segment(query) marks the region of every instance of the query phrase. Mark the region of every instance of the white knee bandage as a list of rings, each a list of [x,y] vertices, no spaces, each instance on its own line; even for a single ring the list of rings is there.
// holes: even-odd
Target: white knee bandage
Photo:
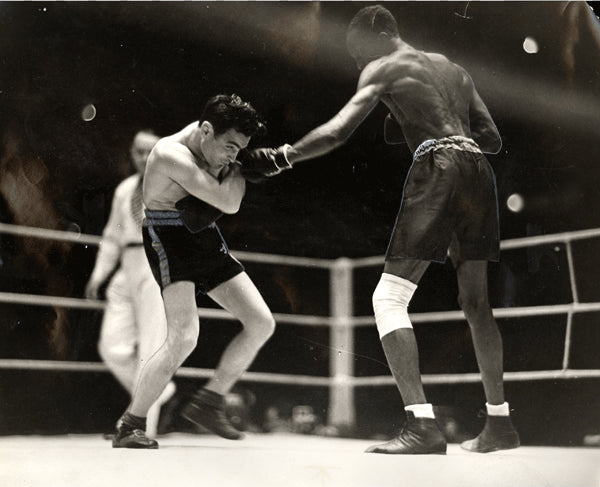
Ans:
[[[417,287],[417,285],[407,280],[391,274],[383,273],[373,295],[373,305],[376,322],[380,338],[393,331],[400,328],[412,328],[408,313],[408,305]]]

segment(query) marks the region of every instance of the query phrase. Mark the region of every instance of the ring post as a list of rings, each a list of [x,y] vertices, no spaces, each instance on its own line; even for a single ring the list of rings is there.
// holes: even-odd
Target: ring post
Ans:
[[[353,270],[352,261],[347,258],[338,258],[330,269],[330,306],[333,323],[330,330],[330,372],[332,379],[329,397],[328,424],[348,430],[353,429],[355,425],[354,388],[351,379],[354,374],[353,354],[354,344],[354,330],[350,319],[353,314]]]

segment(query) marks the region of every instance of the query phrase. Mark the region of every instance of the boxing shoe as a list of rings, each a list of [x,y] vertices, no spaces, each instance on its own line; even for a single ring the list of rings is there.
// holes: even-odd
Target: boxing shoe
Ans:
[[[511,421],[509,416],[500,416],[488,415],[483,429],[479,435],[474,439],[465,441],[461,444],[461,448],[472,452],[485,453],[502,450],[518,448],[520,444],[519,436]]]
[[[185,419],[214,433],[224,438],[232,440],[238,440],[243,438],[243,434],[238,431],[230,422],[225,413],[225,397],[219,394],[202,388],[200,391],[196,392],[190,401],[183,408],[181,414]]]
[[[365,452],[372,453],[395,454],[446,454],[447,443],[435,419],[431,418],[415,418],[413,411],[406,411],[407,419],[399,435],[390,441],[382,444],[374,445],[368,448]]]
[[[149,449],[158,449],[158,442],[147,437],[142,429],[134,429],[132,430],[121,428],[119,428],[112,441],[112,447],[115,448]]]

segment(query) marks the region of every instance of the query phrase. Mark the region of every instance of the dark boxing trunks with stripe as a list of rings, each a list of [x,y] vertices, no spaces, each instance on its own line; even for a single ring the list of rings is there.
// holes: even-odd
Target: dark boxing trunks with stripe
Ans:
[[[230,253],[226,243],[216,223],[211,223],[193,233],[185,224],[180,211],[165,211],[145,210],[146,215],[142,230],[144,246],[154,277],[162,289],[174,282],[181,281],[189,281],[194,282],[197,292],[207,293],[217,286],[244,271],[243,266]]]

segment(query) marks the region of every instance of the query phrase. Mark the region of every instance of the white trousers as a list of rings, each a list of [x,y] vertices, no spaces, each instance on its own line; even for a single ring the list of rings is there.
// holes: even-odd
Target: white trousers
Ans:
[[[120,268],[113,277],[106,291],[107,303],[103,317],[98,348],[102,358],[113,373],[129,393],[133,392],[140,368],[166,339],[167,325],[163,302],[160,289],[151,272],[143,247],[128,247],[122,254]]]

